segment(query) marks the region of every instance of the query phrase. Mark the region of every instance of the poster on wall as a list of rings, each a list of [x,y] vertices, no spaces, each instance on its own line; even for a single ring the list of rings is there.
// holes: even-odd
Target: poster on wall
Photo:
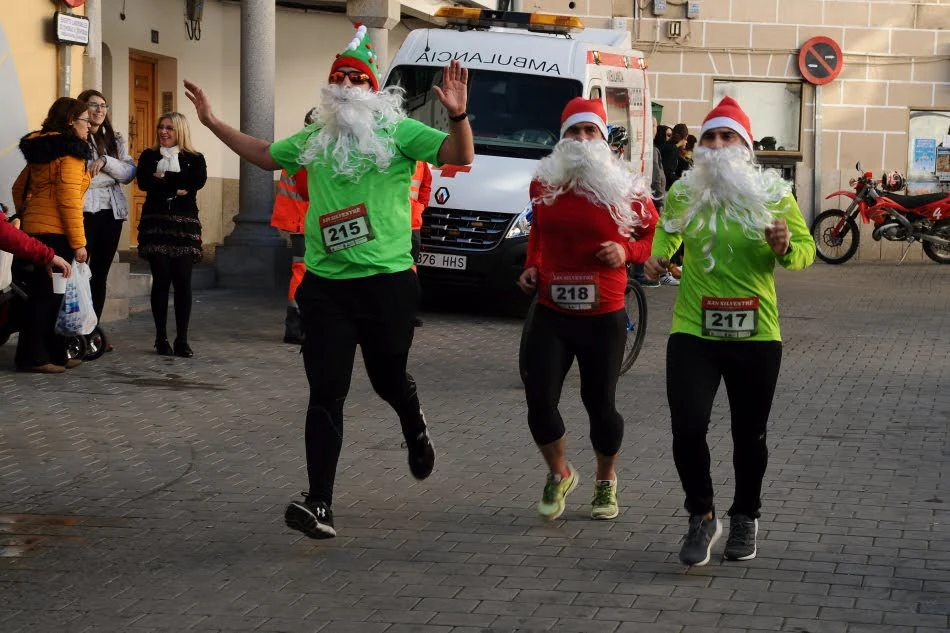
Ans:
[[[933,172],[935,167],[936,157],[936,150],[937,144],[935,139],[921,138],[914,139],[913,152],[913,160],[912,171],[917,172]]]
[[[947,145],[936,148],[936,164],[935,171],[938,181],[942,183],[950,183],[950,144],[945,144]]]

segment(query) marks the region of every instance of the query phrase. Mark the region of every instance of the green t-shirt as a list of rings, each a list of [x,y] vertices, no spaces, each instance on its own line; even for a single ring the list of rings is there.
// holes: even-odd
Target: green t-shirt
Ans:
[[[790,234],[791,252],[777,257],[765,240],[764,231],[761,240],[750,240],[738,225],[718,217],[714,236],[707,226],[697,232],[688,227],[685,235],[669,233],[663,229],[664,218],[677,217],[685,212],[687,202],[679,195],[680,183],[676,182],[669,190],[665,207],[654,237],[652,255],[669,259],[684,242],[683,273],[674,308],[671,333],[684,333],[715,340],[781,340],[774,277],[775,262],[790,270],[804,269],[814,262],[816,249],[815,244],[795,199],[790,194],[774,205],[777,217],[786,220]],[[703,249],[708,240],[712,240],[712,255],[715,261],[715,267],[707,273]],[[749,334],[754,323],[755,335]]]
[[[305,263],[307,270],[318,276],[333,279],[347,279],[408,270],[413,264],[411,253],[411,217],[409,197],[411,177],[419,160],[438,165],[438,152],[447,134],[406,117],[389,132],[395,141],[396,151],[388,170],[381,172],[374,169],[355,180],[337,176],[321,157],[304,166],[296,162],[308,138],[320,131],[316,125],[309,126],[290,137],[273,143],[270,147],[271,157],[292,176],[300,167],[306,167],[310,202],[304,229],[306,246]]]

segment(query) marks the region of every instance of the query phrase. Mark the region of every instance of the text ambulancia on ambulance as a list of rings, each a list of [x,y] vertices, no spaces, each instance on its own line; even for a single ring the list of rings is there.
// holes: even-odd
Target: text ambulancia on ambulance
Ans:
[[[578,17],[493,11],[481,9],[441,8],[435,15],[448,21],[446,28],[413,30],[393,58],[385,83],[405,88],[408,115],[438,129],[448,130],[448,116],[432,92],[432,86],[440,84],[442,67],[455,58],[469,69],[469,99],[467,108],[474,136],[476,158],[470,166],[433,167],[432,197],[423,216],[421,253],[417,261],[420,279],[426,290],[445,288],[509,293],[511,298],[522,297],[515,284],[525,261],[530,223],[528,188],[538,160],[549,154],[560,138],[560,115],[566,103],[573,97],[599,98],[604,102],[609,124],[626,126],[630,140],[625,157],[633,172],[652,174],[652,118],[644,54],[631,48],[629,30],[585,29]]]

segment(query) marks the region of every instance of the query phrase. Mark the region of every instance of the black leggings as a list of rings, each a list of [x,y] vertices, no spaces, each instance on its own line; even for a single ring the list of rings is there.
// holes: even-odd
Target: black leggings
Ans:
[[[15,356],[15,363],[18,369],[27,369],[50,363],[61,366],[65,365],[67,358],[67,339],[55,333],[55,325],[63,300],[63,294],[53,294],[52,281],[44,266],[34,265],[32,271],[25,274],[28,296],[24,314],[20,322],[20,331]],[[55,251],[55,253],[67,261],[72,261],[74,253],[65,235],[55,234],[38,234],[33,236]]]
[[[342,447],[344,403],[349,390],[357,345],[361,347],[366,370],[374,391],[396,411],[407,443],[415,440],[426,428],[414,380],[406,371],[409,351],[412,344],[419,292],[415,274],[410,270],[392,274],[381,274],[357,279],[333,280],[318,277],[308,272],[296,293],[305,335],[302,353],[310,390],[305,436],[310,500],[331,504],[337,466]]]
[[[706,439],[713,403],[721,380],[725,382],[731,413],[731,431],[734,445],[735,497],[728,514],[742,514],[757,519],[761,505],[761,488],[768,460],[766,437],[767,425],[781,363],[782,345],[780,341],[718,341],[685,334],[671,334],[667,348],[667,394],[671,412],[674,460],[686,495],[685,507],[691,515],[705,514],[714,510],[709,448]]]
[[[153,254],[148,257],[152,278],[151,305],[156,331],[156,342],[167,340],[167,315],[170,286],[174,285],[174,304],[176,327],[176,339],[187,341],[192,301],[191,279],[194,260],[191,255],[172,257],[165,255]]]
[[[118,245],[121,236],[123,220],[116,220],[112,209],[105,209],[95,213],[84,213],[84,230],[87,242],[86,246],[90,271],[92,275],[90,283],[94,309],[97,317],[101,317],[106,297],[108,276]]]
[[[525,348],[525,367],[527,375],[525,386],[529,427],[536,445],[544,446],[560,439],[566,431],[558,406],[565,377],[576,356],[578,363],[581,382],[581,399],[590,419],[590,438],[595,452],[608,457],[618,454],[623,439],[624,421],[616,408],[616,389],[623,357],[626,334],[626,318],[624,310],[592,316],[578,316],[562,313],[538,304],[528,330]]]

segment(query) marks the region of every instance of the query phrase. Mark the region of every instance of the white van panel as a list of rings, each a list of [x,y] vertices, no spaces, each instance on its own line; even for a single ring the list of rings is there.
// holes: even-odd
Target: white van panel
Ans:
[[[403,65],[445,66],[453,59],[457,59],[466,67],[470,68],[540,75],[580,78],[584,76],[584,67],[586,63],[586,46],[572,40],[521,33],[477,31],[461,31],[438,29],[413,30],[392,61],[391,67]]]
[[[529,201],[529,185],[537,164],[536,160],[521,159],[478,154],[468,169],[445,165],[445,169],[432,167],[433,180],[429,207],[517,214],[525,209]]]

